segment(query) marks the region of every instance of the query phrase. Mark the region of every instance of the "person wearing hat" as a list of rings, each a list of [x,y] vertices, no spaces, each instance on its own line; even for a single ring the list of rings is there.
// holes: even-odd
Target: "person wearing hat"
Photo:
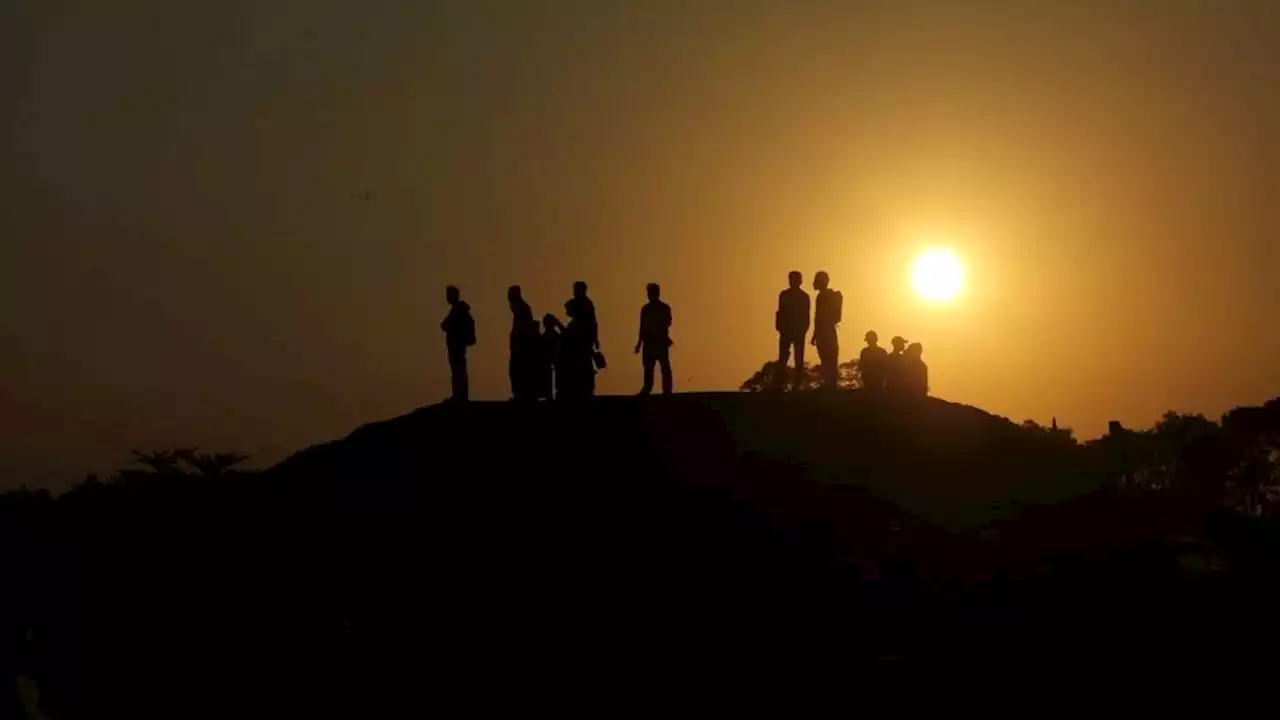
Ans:
[[[904,352],[908,341],[901,336],[895,336],[891,341],[892,351],[888,356],[886,379],[886,389],[895,393],[902,392],[904,379]]]
[[[878,334],[874,331],[868,331],[864,336],[867,346],[863,348],[860,355],[859,366],[863,388],[873,392],[880,392],[884,390],[888,366],[888,355],[884,349],[878,346]]]

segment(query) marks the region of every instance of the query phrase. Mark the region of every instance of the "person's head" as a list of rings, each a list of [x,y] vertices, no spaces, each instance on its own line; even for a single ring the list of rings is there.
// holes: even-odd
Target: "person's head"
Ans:
[[[901,353],[907,345],[907,341],[901,336],[896,336],[892,339],[891,344],[895,351]]]
[[[556,329],[559,324],[558,318],[552,314],[549,313],[543,316],[542,322],[543,326],[548,333]]]
[[[813,284],[815,289],[820,290],[826,290],[829,286],[829,276],[827,272],[823,271],[819,271],[815,274]]]
[[[864,339],[869,346],[876,346],[878,343],[878,334],[874,331],[867,331],[864,337]]]
[[[446,289],[446,299],[449,305],[456,305],[460,300],[460,290],[455,286],[449,285]]]
[[[803,280],[802,272],[796,271],[792,271],[788,274],[789,285],[792,289],[801,287]]]
[[[660,287],[658,283],[650,283],[646,286],[646,290],[648,298],[655,301],[660,298]]]
[[[522,299],[522,291],[520,285],[511,285],[508,290],[507,295],[509,303],[516,303]]]
[[[909,344],[906,350],[907,355],[913,358],[921,358],[923,350],[922,344],[918,342]]]
[[[574,297],[585,297],[587,292],[587,283],[584,281],[576,281],[573,286],[573,293]]]

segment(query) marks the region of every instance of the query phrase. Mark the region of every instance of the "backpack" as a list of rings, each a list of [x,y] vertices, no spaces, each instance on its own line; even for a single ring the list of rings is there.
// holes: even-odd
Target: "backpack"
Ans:
[[[835,324],[839,324],[842,320],[842,313],[843,297],[840,291],[832,291],[833,297],[832,304]]]
[[[469,347],[476,345],[477,340],[476,335],[476,327],[474,319],[469,311],[461,316],[461,335],[465,346]]]

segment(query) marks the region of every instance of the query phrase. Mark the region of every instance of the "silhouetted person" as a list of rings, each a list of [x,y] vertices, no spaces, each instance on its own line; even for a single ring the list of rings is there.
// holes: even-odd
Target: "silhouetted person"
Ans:
[[[780,293],[775,320],[775,327],[779,334],[779,347],[778,370],[781,379],[785,377],[786,364],[794,348],[795,370],[793,385],[797,390],[803,385],[804,373],[804,356],[805,340],[810,324],[810,297],[801,288],[803,278],[801,272],[793,271],[789,273],[789,288]]]
[[[556,367],[557,377],[557,398],[572,399],[589,397],[594,394],[595,375],[596,369],[594,359],[595,336],[594,317],[589,315],[584,318],[585,306],[574,298],[565,304],[566,313],[570,319],[561,336],[560,352]]]
[[[904,352],[908,342],[902,336],[896,336],[890,341],[893,349],[888,356],[887,371],[885,377],[885,385],[887,390],[897,393],[902,392],[904,388],[904,381],[905,361]]]
[[[652,393],[655,365],[660,365],[662,377],[662,391],[664,395],[672,395],[673,387],[672,372],[669,359],[669,349],[672,344],[669,333],[672,322],[672,312],[670,306],[660,300],[660,286],[656,283],[649,283],[647,287],[648,301],[641,310],[638,339],[635,349],[636,354],[643,352],[642,358],[644,375],[641,395],[648,395]]]
[[[543,326],[544,330],[540,338],[540,372],[539,397],[550,400],[554,398],[559,379],[558,374],[555,369],[560,352],[562,325],[557,317],[552,314],[546,314],[543,319]]]
[[[468,347],[476,344],[476,328],[467,303],[461,300],[459,288],[449,285],[446,290],[446,299],[450,306],[450,311],[442,322],[441,327],[445,334],[449,365],[451,370],[452,392],[451,400],[459,402],[469,400],[469,387],[466,352]]]
[[[592,350],[596,351],[600,349],[598,334],[598,325],[595,307],[593,302],[587,295],[587,283],[583,281],[576,281],[573,286],[573,297],[566,305],[566,311],[572,320],[577,320],[581,325],[581,331],[587,335],[590,341]]]
[[[928,369],[922,358],[923,349],[921,343],[916,342],[910,344],[904,352],[903,376],[904,380],[904,394],[923,397],[928,395]]]
[[[824,271],[819,271],[814,278],[814,287],[817,292],[815,303],[813,344],[817,347],[820,360],[823,385],[826,389],[837,389],[839,382],[839,343],[837,327],[842,318],[842,293],[829,289],[829,275]]]
[[[537,398],[540,368],[538,354],[540,341],[537,324],[533,317],[532,309],[522,297],[521,288],[517,286],[511,286],[508,291],[508,300],[513,318],[510,340],[509,374],[513,397],[517,400],[532,400]]]
[[[875,392],[884,391],[888,367],[888,356],[885,350],[878,346],[878,335],[873,331],[868,331],[865,335],[866,346],[861,351],[859,365],[862,380],[863,388]]]

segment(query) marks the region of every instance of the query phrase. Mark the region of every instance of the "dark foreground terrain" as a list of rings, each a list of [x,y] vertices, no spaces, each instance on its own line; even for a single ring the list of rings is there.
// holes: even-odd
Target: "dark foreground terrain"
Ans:
[[[1177,502],[1110,492],[1115,452],[1021,427],[969,407],[928,399],[889,402],[855,393],[685,395],[672,398],[602,398],[586,405],[488,403],[433,407],[359,429],[345,439],[309,449],[262,473],[143,480],[90,487],[49,502],[8,503],[5,513],[7,672],[34,678],[52,711],[62,717],[355,714],[514,703],[519,707],[665,683],[659,679],[813,667],[836,672],[867,664],[963,670],[1086,664],[1093,669],[1228,658],[1233,644],[1253,641],[1223,630],[1224,612],[1254,614],[1277,601],[1271,527]]]

